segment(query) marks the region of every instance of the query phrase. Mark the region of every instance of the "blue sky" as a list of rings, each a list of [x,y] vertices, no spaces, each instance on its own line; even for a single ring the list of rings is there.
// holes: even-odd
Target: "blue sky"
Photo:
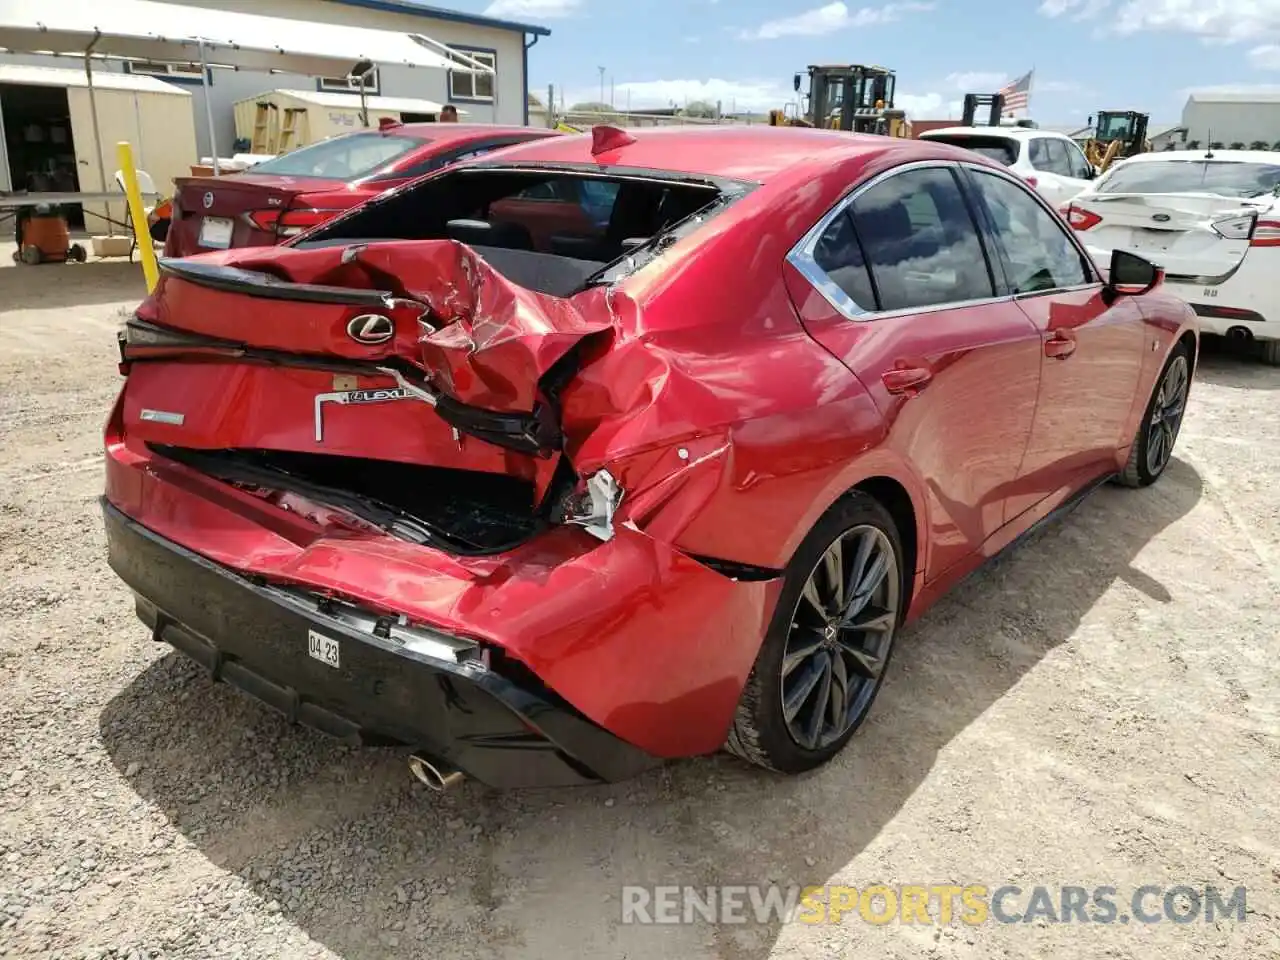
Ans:
[[[792,99],[791,76],[816,61],[877,63],[897,70],[900,104],[916,119],[947,118],[965,92],[991,92],[1007,79],[1035,68],[1030,115],[1045,125],[1081,122],[1098,109],[1140,109],[1151,113],[1154,121],[1178,121],[1189,88],[1280,88],[1280,0],[901,0],[877,5],[873,0],[824,3],[820,0],[435,0],[441,6],[545,25],[553,31],[531,51],[531,90],[544,97],[548,83],[564,89],[569,103],[600,98],[599,66],[606,67],[605,99],[612,79],[615,105],[634,109],[696,99],[719,100],[729,107],[765,109]]]

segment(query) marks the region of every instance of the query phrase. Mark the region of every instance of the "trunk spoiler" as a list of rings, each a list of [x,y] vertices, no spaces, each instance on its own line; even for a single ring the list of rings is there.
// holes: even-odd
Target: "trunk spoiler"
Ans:
[[[397,299],[391,291],[365,290],[348,287],[290,282],[265,272],[191,259],[161,258],[158,263],[160,271],[164,274],[211,289],[258,298],[353,306],[391,308]]]

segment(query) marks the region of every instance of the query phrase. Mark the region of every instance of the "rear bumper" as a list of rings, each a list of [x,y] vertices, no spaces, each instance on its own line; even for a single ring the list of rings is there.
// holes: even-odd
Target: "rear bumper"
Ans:
[[[1197,316],[1199,327],[1202,333],[1224,336],[1235,330],[1245,329],[1253,338],[1267,340],[1280,338],[1280,323],[1268,322],[1266,317],[1253,310],[1241,308],[1223,307],[1213,304],[1191,302],[1190,305]]]
[[[215,680],[227,682],[298,722],[350,743],[402,743],[449,762],[476,780],[500,788],[567,785],[624,780],[660,761],[594,724],[530,678],[518,682],[495,671],[477,644],[442,633],[409,644],[387,631],[362,629],[356,619],[305,594],[260,584],[182,548],[131,519],[103,499],[110,566],[135,593],[137,612],[157,640],[167,642],[208,669]],[[308,654],[310,630],[339,642],[339,667],[331,667]]]

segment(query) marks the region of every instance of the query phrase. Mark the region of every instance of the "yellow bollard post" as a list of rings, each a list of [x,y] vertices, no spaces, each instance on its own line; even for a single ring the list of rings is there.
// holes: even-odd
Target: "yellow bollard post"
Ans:
[[[153,292],[158,282],[158,266],[142,196],[138,184],[130,144],[126,141],[119,141],[117,147],[117,153],[123,178],[130,217],[136,240],[148,293]]]

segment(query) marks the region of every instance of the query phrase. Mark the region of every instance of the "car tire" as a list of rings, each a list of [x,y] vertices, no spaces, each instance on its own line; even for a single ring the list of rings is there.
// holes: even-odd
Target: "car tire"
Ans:
[[[839,500],[807,535],[786,568],[780,597],[757,659],[746,682],[726,744],[726,750],[753,764],[782,773],[796,774],[818,767],[833,758],[861,726],[882,684],[909,595],[910,572],[904,572],[901,539],[892,517],[876,499],[857,491]],[[815,670],[818,676],[806,698],[799,695]],[[833,579],[846,583],[838,592],[832,587]],[[832,578],[832,566],[838,566],[842,575]],[[805,651],[815,643],[820,644],[805,659]],[[793,708],[789,710],[783,702],[789,694]],[[885,569],[869,590],[883,562]]]
[[[1124,486],[1139,488],[1151,485],[1162,475],[1170,462],[1184,416],[1191,378],[1190,354],[1185,344],[1179,342],[1171,352],[1155,384],[1125,466],[1116,479]],[[1178,400],[1168,397],[1171,391],[1179,394]],[[1172,413],[1176,401],[1177,405],[1176,418]]]
[[[1265,341],[1259,341],[1260,347],[1260,354],[1262,361],[1266,364],[1274,366],[1280,366],[1280,340],[1267,340]]]

